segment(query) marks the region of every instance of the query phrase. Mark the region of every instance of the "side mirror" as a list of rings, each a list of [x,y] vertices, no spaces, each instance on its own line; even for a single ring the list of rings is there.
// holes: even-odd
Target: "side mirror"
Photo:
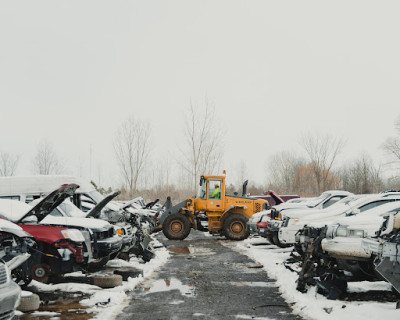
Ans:
[[[360,213],[361,212],[359,208],[355,209],[353,209],[353,214],[356,215]]]

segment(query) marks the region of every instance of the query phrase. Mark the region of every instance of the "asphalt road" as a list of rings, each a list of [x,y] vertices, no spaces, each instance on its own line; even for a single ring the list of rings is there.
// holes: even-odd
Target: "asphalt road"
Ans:
[[[293,314],[289,305],[283,300],[273,280],[249,258],[222,245],[223,238],[208,237],[204,233],[192,231],[190,236],[182,241],[168,241],[162,234],[157,237],[171,252],[171,258],[153,278],[147,281],[134,291],[130,293],[130,302],[118,319],[251,319],[302,319]]]

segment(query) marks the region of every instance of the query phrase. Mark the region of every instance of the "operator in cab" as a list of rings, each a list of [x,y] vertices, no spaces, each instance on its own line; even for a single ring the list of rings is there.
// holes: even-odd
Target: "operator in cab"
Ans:
[[[221,190],[219,186],[219,184],[215,184],[215,187],[210,196],[211,197],[209,198],[220,199]]]

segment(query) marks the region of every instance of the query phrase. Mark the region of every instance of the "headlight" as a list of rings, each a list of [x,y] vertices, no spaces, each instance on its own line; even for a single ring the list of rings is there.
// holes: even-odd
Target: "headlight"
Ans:
[[[348,236],[351,237],[360,237],[360,238],[364,237],[364,230],[360,229],[348,229]]]
[[[336,236],[339,237],[346,237],[347,235],[347,226],[339,226],[336,231]]]
[[[350,229],[346,226],[340,226],[337,228],[336,235],[336,236],[341,237],[360,237],[360,238],[364,237],[364,230],[362,229]]]
[[[61,233],[63,234],[64,238],[69,239],[72,241],[77,242],[85,242],[85,238],[84,237],[80,231],[75,229],[65,229],[67,230],[62,230]]]

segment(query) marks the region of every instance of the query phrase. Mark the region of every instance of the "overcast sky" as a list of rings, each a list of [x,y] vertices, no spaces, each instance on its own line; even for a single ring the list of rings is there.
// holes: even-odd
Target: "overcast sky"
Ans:
[[[111,140],[120,123],[132,115],[152,122],[155,161],[163,161],[163,155],[175,156],[178,138],[182,135],[183,113],[192,99],[200,104],[206,97],[214,103],[226,133],[226,138],[223,167],[232,175],[242,160],[247,162],[250,179],[260,182],[265,178],[265,163],[269,156],[281,150],[299,150],[299,136],[305,132],[326,133],[346,138],[347,145],[340,160],[352,159],[367,150],[377,162],[386,161],[380,146],[386,138],[395,134],[394,120],[400,113],[400,25],[398,1],[200,1],[2,1],[0,5],[0,151],[22,154],[18,174],[32,173],[32,160],[37,145],[43,137],[54,143],[57,152],[70,172],[89,176],[89,150],[92,145],[92,176],[99,165],[106,183],[115,183],[117,171]]]

